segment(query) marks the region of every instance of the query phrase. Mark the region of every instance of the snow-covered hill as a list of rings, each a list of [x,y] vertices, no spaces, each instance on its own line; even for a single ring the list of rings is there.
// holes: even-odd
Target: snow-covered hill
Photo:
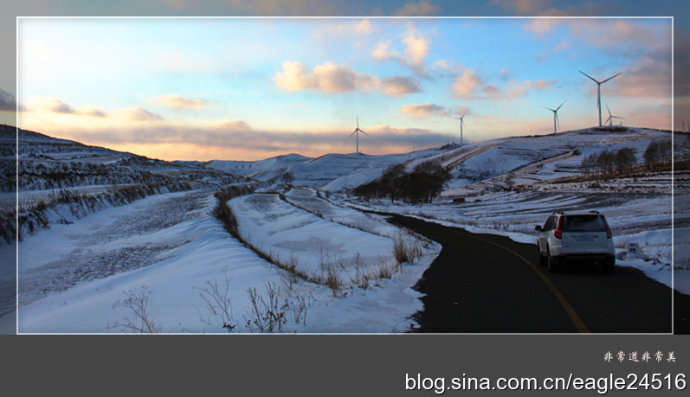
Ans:
[[[110,206],[126,204],[150,195],[203,188],[214,188],[238,182],[238,177],[219,170],[205,168],[192,164],[178,164],[105,148],[85,145],[78,142],[50,137],[36,132],[23,130],[7,125],[0,125],[0,167],[2,174],[0,185],[0,243],[9,243],[15,238],[17,198],[19,202],[19,236],[34,232],[38,228],[55,223],[68,223],[87,214],[101,210]]]
[[[294,154],[279,156],[255,162],[222,161],[216,160],[206,163],[207,167],[231,172],[241,175],[249,176],[255,179],[266,182],[281,182],[284,175],[289,174],[292,179],[292,184],[299,186],[305,186],[331,192],[347,190],[368,182],[380,176],[391,165],[434,157],[452,150],[457,146],[448,145],[441,148],[427,149],[404,154],[395,154],[374,156],[360,153],[342,154],[328,154],[315,158],[309,158]]]
[[[3,174],[0,192],[15,192],[15,173],[18,173],[19,190],[23,192],[30,191],[82,187],[80,186],[167,183],[184,181],[189,182],[212,183],[228,179],[227,173],[190,164],[178,164],[105,148],[85,145],[78,142],[55,138],[31,131],[19,130],[18,143],[17,147],[17,128],[0,124],[0,164]]]
[[[635,150],[637,162],[642,162],[643,153],[651,141],[671,140],[671,132],[631,127],[622,129],[592,128],[549,135],[501,138],[467,145],[449,145],[409,153],[372,156],[364,154],[327,154],[314,159],[295,154],[283,155],[255,162],[215,160],[199,164],[205,167],[250,177],[265,182],[282,184],[285,173],[293,185],[309,187],[332,192],[346,191],[380,177],[389,166],[406,162],[408,171],[419,163],[432,160],[439,162],[451,171],[452,177],[443,193],[445,197],[460,196],[503,187],[508,176],[511,184],[527,184],[581,174],[584,170],[581,166],[583,158],[593,153],[629,147]],[[676,154],[690,154],[687,136],[676,135]]]

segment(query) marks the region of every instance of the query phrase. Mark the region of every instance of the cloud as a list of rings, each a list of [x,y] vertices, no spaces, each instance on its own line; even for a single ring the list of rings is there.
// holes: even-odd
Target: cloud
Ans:
[[[571,43],[568,41],[562,41],[557,44],[551,49],[541,54],[535,56],[535,59],[539,62],[545,62],[549,58],[570,47]]]
[[[84,107],[80,109],[78,114],[102,118],[107,117],[107,113],[104,111],[98,108],[94,107]]]
[[[639,62],[632,67],[625,70],[623,74],[612,81],[611,87],[605,87],[607,95],[612,95],[628,97],[650,97],[671,98],[671,67],[670,63],[665,64],[656,59],[648,57],[643,57]]]
[[[413,79],[401,76],[393,76],[380,79],[376,76],[355,72],[344,66],[328,61],[315,67],[311,70],[299,61],[284,61],[282,65],[282,71],[276,73],[274,81],[279,88],[288,92],[296,92],[306,90],[319,91],[327,93],[337,93],[357,91],[363,92],[382,91],[389,95],[398,96],[419,91],[419,83]]]
[[[378,80],[376,77],[368,74],[360,74],[353,71],[344,66],[340,66],[328,61],[323,64],[315,66],[313,70],[314,79],[318,88],[322,91],[327,92],[340,92],[353,91],[357,90],[366,92],[371,90],[376,84]]]
[[[470,69],[466,69],[461,75],[457,77],[452,86],[452,91],[455,96],[459,98],[474,98],[477,88],[481,86],[483,82],[482,78],[476,74],[474,70]]]
[[[57,98],[45,97],[36,97],[29,99],[27,107],[22,110],[37,111],[53,113],[66,114],[80,116],[105,117],[107,116],[106,112],[96,107],[90,106],[75,108],[72,106]]]
[[[17,108],[16,97],[12,94],[6,91],[0,89],[0,111],[15,111]]]
[[[447,117],[451,115],[449,109],[442,106],[430,103],[414,105],[408,105],[400,107],[400,112],[403,114],[410,115],[416,117],[421,117],[436,116]]]
[[[431,41],[429,38],[419,33],[414,33],[410,32],[402,40],[405,45],[405,58],[407,62],[415,68],[423,67],[424,59],[429,53],[429,48]]]
[[[385,61],[393,59],[400,60],[402,59],[401,55],[399,52],[391,50],[390,47],[391,41],[387,41],[385,42],[379,42],[374,49],[371,54],[374,59],[378,61]]]
[[[487,83],[472,69],[466,69],[461,75],[456,78],[452,86],[453,95],[457,98],[462,99],[496,99],[513,99],[525,96],[531,91],[551,88],[555,85],[555,81],[538,80],[533,82],[529,80],[519,81],[511,81],[502,89],[493,84]],[[506,70],[504,68],[501,75],[505,75]]]
[[[312,15],[316,16],[333,15],[338,15],[338,10],[337,3],[325,2],[321,0],[293,0],[289,1],[281,0],[257,0],[253,1],[239,0],[221,0],[213,2],[225,13],[231,11],[228,15],[252,15],[303,16]],[[201,7],[198,0],[148,0],[149,2],[162,4],[175,10],[197,8]]]
[[[371,22],[367,19],[363,19],[355,22],[355,20],[333,25],[328,27],[328,33],[335,35],[347,34],[349,35],[353,34],[367,35],[373,33],[373,28]]]
[[[206,107],[206,101],[203,100],[185,97],[177,94],[170,94],[156,97],[149,100],[150,102],[167,107],[177,109],[200,109]]]
[[[402,76],[396,76],[392,77],[387,77],[382,80],[384,89],[387,94],[396,97],[411,93],[415,93],[420,91],[419,83],[414,79]]]
[[[499,6],[507,10],[520,15],[536,15],[541,10],[546,9],[551,6],[551,0],[490,0],[489,4]]]
[[[554,30],[558,26],[563,25],[565,21],[560,19],[542,18],[535,18],[528,23],[524,25],[524,29],[533,33],[536,37],[540,38],[544,38]]]
[[[403,7],[396,9],[393,13],[393,15],[400,16],[430,16],[437,15],[440,11],[439,7],[426,0],[420,0],[422,1],[406,3]]]
[[[354,151],[354,141],[349,136],[350,130],[322,132],[304,132],[268,131],[252,129],[244,120],[234,120],[223,123],[201,126],[177,126],[165,124],[153,124],[146,127],[136,126],[114,129],[104,128],[99,130],[72,128],[63,137],[91,144],[96,144],[114,148],[144,147],[148,150],[158,147],[166,149],[184,147],[184,151],[176,156],[189,156],[184,152],[213,153],[216,157],[220,154],[223,159],[236,159],[241,156],[245,159],[257,160],[268,157],[292,152],[315,156],[327,153],[350,152]],[[377,154],[396,152],[408,152],[413,144],[418,148],[442,145],[455,138],[451,135],[432,131],[427,129],[405,128],[398,128],[388,125],[365,126],[368,135],[360,138],[360,145],[366,153]],[[154,157],[174,159],[163,153],[159,150]],[[213,158],[192,158],[186,159],[209,160]],[[144,151],[137,154],[150,155]]]
[[[242,120],[231,120],[220,124],[220,128],[222,129],[226,129],[236,131],[243,131],[252,130],[252,129],[248,123]]]
[[[512,15],[559,16],[596,15],[616,15],[621,14],[621,10],[617,6],[608,4],[604,2],[599,3],[595,2],[591,2],[574,6],[568,6],[564,8],[557,8],[553,6],[554,0],[490,0],[488,4],[500,7]]]
[[[508,89],[505,93],[501,94],[507,99],[512,99],[525,96],[531,91],[537,91],[551,88],[555,85],[555,81],[551,81],[539,80],[533,82],[529,80],[527,80],[520,82],[514,82],[510,84]]]
[[[542,39],[549,35],[554,29],[561,27],[567,30],[566,34],[572,40],[585,41],[590,45],[603,50],[610,54],[629,57],[637,57],[644,53],[665,51],[670,54],[670,47],[671,37],[670,24],[658,25],[654,27],[648,26],[633,20],[619,19],[571,19],[536,18],[531,20],[522,27],[526,30],[533,33],[536,38]],[[553,53],[563,50],[570,46],[570,41],[563,41],[554,47]]]
[[[56,113],[61,113],[72,114],[76,113],[74,109],[69,105],[58,99],[47,99],[45,103],[45,109],[49,110]]]
[[[392,60],[410,68],[417,74],[421,76],[426,76],[427,72],[425,64],[425,58],[429,55],[431,42],[430,38],[410,28],[400,41],[404,48],[403,54],[396,50],[391,49],[391,41],[387,41],[379,42],[371,53],[372,58],[380,62]]]
[[[121,109],[113,113],[126,116],[129,120],[134,121],[140,122],[159,121],[163,120],[163,117],[157,114],[151,112],[143,108],[139,107],[133,107],[131,108]]]

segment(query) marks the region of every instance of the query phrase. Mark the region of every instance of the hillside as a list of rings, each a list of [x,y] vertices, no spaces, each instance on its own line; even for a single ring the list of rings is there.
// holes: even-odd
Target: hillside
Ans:
[[[53,223],[69,223],[75,218],[115,205],[122,205],[153,194],[217,187],[238,182],[238,177],[219,170],[205,168],[192,164],[178,164],[96,146],[88,146],[78,142],[50,137],[36,132],[19,129],[6,125],[0,125],[0,168],[3,176],[0,182],[0,237],[7,243],[14,239],[17,196],[19,201],[19,236],[34,232],[38,228],[47,226]]]

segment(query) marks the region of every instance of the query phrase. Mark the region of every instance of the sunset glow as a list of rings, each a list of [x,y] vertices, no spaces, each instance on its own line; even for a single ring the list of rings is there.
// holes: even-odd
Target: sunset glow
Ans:
[[[353,132],[357,116],[367,136],[360,137],[360,151],[369,154],[397,153],[459,141],[458,115],[465,113],[464,140],[477,141],[504,136],[546,134],[553,130],[552,113],[546,109],[568,100],[559,114],[561,131],[597,126],[596,86],[579,73],[578,69],[603,80],[618,72],[624,73],[602,86],[603,119],[607,104],[625,125],[666,129],[671,127],[671,20],[667,18],[618,19],[614,18],[73,18],[22,18],[19,22],[19,127],[50,135],[167,160],[256,160],[289,152],[311,156],[355,152]]]

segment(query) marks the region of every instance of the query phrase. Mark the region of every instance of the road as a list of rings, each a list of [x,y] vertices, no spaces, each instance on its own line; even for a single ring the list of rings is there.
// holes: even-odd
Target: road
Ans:
[[[408,228],[442,244],[443,249],[414,288],[426,295],[422,299],[425,308],[416,314],[415,318],[420,325],[418,332],[450,333],[671,333],[673,324],[672,289],[649,278],[636,269],[617,266],[613,273],[602,273],[596,265],[569,266],[560,273],[550,273],[539,264],[536,245],[517,243],[504,236],[471,233],[459,228],[447,227],[413,218],[395,215],[388,221]],[[688,311],[690,304],[690,296],[675,293],[675,333],[688,333],[690,326]]]

